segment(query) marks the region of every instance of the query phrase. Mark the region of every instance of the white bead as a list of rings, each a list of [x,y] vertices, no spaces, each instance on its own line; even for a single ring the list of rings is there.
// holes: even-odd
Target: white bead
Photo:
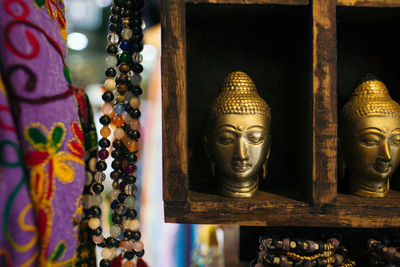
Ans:
[[[123,39],[128,40],[132,37],[132,31],[128,28],[126,28],[122,30],[121,34]]]
[[[116,83],[114,79],[113,78],[109,78],[104,82],[104,86],[106,90],[111,91],[115,89],[116,87]]]
[[[121,232],[121,228],[118,226],[115,225],[111,227],[110,230],[110,235],[115,238],[119,236]]]
[[[111,260],[115,256],[115,252],[114,248],[104,248],[101,253],[102,258],[107,260]]]
[[[93,205],[98,206],[100,206],[103,201],[103,199],[101,195],[100,195],[94,194],[96,195],[92,195],[92,201]]]
[[[133,231],[138,231],[140,227],[140,222],[136,219],[132,220],[129,224],[129,229]]]
[[[135,63],[141,63],[143,59],[143,56],[139,53],[135,52],[137,53],[133,53],[132,56],[132,61]]]
[[[141,102],[139,98],[135,96],[131,98],[129,103],[131,107],[135,109],[139,108]]]
[[[124,202],[123,202],[126,207],[132,209],[134,208],[136,203],[136,198],[135,200],[134,196],[129,196],[125,198]]]
[[[114,56],[110,55],[108,56],[107,56],[105,61],[106,63],[107,68],[113,67],[117,67],[116,66],[118,62],[117,58]]]
[[[125,219],[123,222],[123,228],[125,229],[129,229],[129,225],[132,220],[128,219]]]
[[[110,200],[113,201],[117,199],[118,199],[118,195],[120,194],[120,190],[119,189],[115,189],[111,191],[110,194]]]
[[[125,133],[123,129],[121,128],[117,128],[114,132],[114,137],[117,139],[122,139],[125,135]]]
[[[118,34],[114,33],[109,33],[107,36],[107,40],[108,42],[113,44],[117,44],[119,40],[119,38]]]
[[[90,218],[88,222],[88,226],[93,230],[97,229],[100,225],[100,220],[97,218]]]

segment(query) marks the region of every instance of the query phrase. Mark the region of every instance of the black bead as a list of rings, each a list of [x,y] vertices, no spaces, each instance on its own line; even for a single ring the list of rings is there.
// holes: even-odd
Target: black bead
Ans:
[[[129,240],[131,240],[133,238],[134,232],[130,230],[125,230],[124,233],[124,237]]]
[[[121,224],[122,222],[122,216],[118,215],[120,214],[114,213],[112,216],[112,222],[115,224]]]
[[[122,167],[122,161],[118,159],[116,159],[112,161],[112,165],[111,165],[113,169],[121,169]]]
[[[131,251],[127,251],[123,253],[125,254],[123,255],[125,259],[130,260],[132,260],[134,258],[135,254],[135,252]]]
[[[105,76],[108,77],[114,77],[116,76],[116,72],[115,68],[111,67],[109,68],[107,68],[105,72]]]
[[[107,91],[103,93],[102,97],[103,101],[108,102],[114,101],[113,100],[114,98],[114,94],[111,92],[109,91]]]
[[[109,17],[109,21],[112,23],[116,23],[120,22],[120,17],[117,15],[112,15]]]
[[[129,136],[132,136],[133,139],[138,140],[140,137],[140,132],[136,130],[133,130],[133,133]]]
[[[144,0],[138,0],[134,2],[134,8],[137,9],[142,9],[144,6]]]
[[[133,7],[133,1],[129,0],[126,0],[124,3],[124,7],[126,8],[130,8]]]
[[[120,25],[116,23],[110,23],[109,25],[109,29],[111,32],[120,33],[122,29]]]
[[[100,262],[100,267],[110,267],[111,265],[111,261],[109,260],[102,259]]]
[[[141,18],[139,19],[135,18],[137,19],[133,19],[132,24],[135,26],[141,26],[142,24],[142,19]]]
[[[133,42],[138,43],[136,42],[141,42],[143,38],[143,33],[138,33],[140,34],[134,34],[132,37]]]
[[[128,260],[132,260],[134,258],[135,254],[133,251],[126,251],[124,254],[124,258],[126,258]]]
[[[145,252],[143,248],[143,250],[139,252],[136,252],[136,256],[140,258],[143,257]]]
[[[134,86],[131,91],[134,96],[138,96],[142,95],[143,91],[142,90],[139,86]]]
[[[118,180],[120,178],[121,172],[119,170],[115,170],[110,173],[110,177],[114,180]]]
[[[133,10],[132,14],[132,18],[137,19],[138,18],[142,18],[142,12],[138,10]]]
[[[103,228],[99,227],[97,228],[93,231],[93,235],[98,236],[101,234],[102,234],[102,229]]]
[[[101,211],[100,207],[96,206],[94,206],[90,208],[90,214],[94,217],[100,217],[101,215]]]
[[[137,216],[137,211],[134,209],[128,209],[125,214],[125,216],[129,218],[130,219],[135,219]]]
[[[317,267],[322,267],[326,266],[326,265],[323,259],[319,258],[317,260]]]
[[[110,145],[110,141],[106,138],[101,138],[98,143],[100,144],[98,145],[102,148],[108,148]]]
[[[323,252],[325,251],[325,244],[322,242],[317,242],[319,246],[318,252],[322,253]]]
[[[107,125],[111,123],[111,119],[108,115],[104,115],[100,117],[99,122],[103,125]]]
[[[135,109],[133,110],[128,114],[134,119],[138,119],[141,115],[141,111],[139,109]]]
[[[135,241],[136,241],[140,240],[141,236],[141,235],[140,231],[137,231],[133,233],[133,238],[131,238]]]
[[[125,154],[125,158],[128,162],[132,162],[133,163],[137,161],[137,157],[135,153],[131,152],[129,152]]]
[[[132,49],[131,47],[132,52],[139,52],[143,51],[143,47],[144,47],[142,42],[138,43],[133,43],[132,45]],[[138,64],[137,62],[136,64]]]
[[[122,9],[121,7],[117,5],[113,5],[110,10],[112,11],[110,12],[114,15],[120,15],[122,10]]]
[[[127,176],[123,178],[125,179],[123,179],[126,184],[134,184],[136,181],[136,177],[132,175],[125,175]]]
[[[92,189],[94,193],[99,194],[104,190],[104,186],[102,184],[98,183],[94,183],[92,186]]]
[[[111,156],[116,159],[116,158],[120,158],[122,155],[122,151],[119,149],[115,149],[111,152]]]
[[[108,237],[106,240],[106,243],[107,247],[114,247],[118,248],[119,247],[119,243],[118,240],[112,237]]]
[[[130,9],[124,9],[121,14],[121,16],[127,18],[125,17],[130,17],[132,13]]]
[[[127,196],[128,195],[124,193],[120,193],[118,196],[118,199],[122,204],[123,202]]]
[[[123,142],[120,140],[115,140],[113,143],[113,147],[117,149],[122,149],[124,146]]]
[[[98,244],[99,247],[104,248],[106,247],[106,244],[104,240],[102,243]]]
[[[133,34],[137,34],[142,33],[142,29],[141,26],[133,26],[131,29]]]
[[[107,53],[113,55],[117,54],[118,50],[118,47],[116,45],[112,44],[108,45],[106,49]]]
[[[107,163],[105,161],[101,160],[96,163],[96,167],[97,171],[103,171],[107,169]]]

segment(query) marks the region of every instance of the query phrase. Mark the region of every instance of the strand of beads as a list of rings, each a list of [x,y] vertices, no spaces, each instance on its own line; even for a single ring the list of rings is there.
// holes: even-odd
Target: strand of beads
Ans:
[[[373,239],[369,239],[367,243],[367,252],[371,266],[398,266],[400,263],[400,253],[396,247],[391,244],[391,245],[386,244],[381,241]]]
[[[105,161],[109,155],[108,149],[111,143],[108,139],[111,134],[110,124],[113,123],[116,128],[113,134],[114,138],[111,156],[113,156],[111,177],[113,190],[110,194],[113,224],[110,230],[110,237],[104,239],[100,225],[101,210],[96,205],[90,209],[96,209],[89,221],[89,226],[94,232],[93,241],[103,248],[100,266],[111,266],[111,261],[116,254],[116,248],[120,247],[126,261],[123,266],[134,266],[133,258],[137,257],[139,262],[144,253],[143,244],[140,240],[139,222],[136,218],[137,214],[135,207],[136,199],[134,195],[136,191],[136,177],[135,173],[138,149],[139,129],[140,125],[139,118],[141,114],[139,108],[142,91],[140,87],[141,78],[140,73],[144,70],[140,64],[142,57],[140,53],[143,49],[142,38],[142,11],[144,4],[143,0],[130,1],[114,0],[111,11],[107,50],[109,55],[106,59],[107,68],[105,73],[108,78],[103,85],[106,90],[102,97],[105,102],[102,108],[103,115],[100,119],[100,123],[104,125],[100,132],[103,138],[99,140],[99,145],[102,149],[98,153],[99,160],[96,166],[97,170],[95,177],[96,182],[92,187],[93,192],[98,196],[104,189],[102,183],[105,179],[104,171],[107,167]]]
[[[310,267],[335,266],[350,267],[355,265],[355,263],[347,259],[346,253],[347,251],[336,238],[329,239],[326,243],[322,242],[317,242],[310,240],[302,241],[285,238],[282,240],[278,240],[271,238],[267,238],[261,237],[259,241],[260,244],[258,256],[254,261],[254,266],[257,267],[269,266],[292,267],[303,267],[305,266]]]

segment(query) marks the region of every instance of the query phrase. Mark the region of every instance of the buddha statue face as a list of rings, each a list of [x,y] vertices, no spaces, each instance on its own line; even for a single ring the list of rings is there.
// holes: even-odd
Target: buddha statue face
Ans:
[[[370,197],[384,197],[389,190],[389,179],[400,163],[400,106],[390,98],[385,85],[381,82],[375,79],[370,79],[365,81],[357,88],[350,101],[350,105],[345,106],[342,115],[347,114],[347,120],[341,140],[343,148],[345,164],[349,174],[349,192],[356,195]]]
[[[222,91],[214,103],[211,110],[212,112],[207,135],[205,138],[206,144],[206,148],[215,168],[215,172],[219,180],[219,189],[221,194],[234,197],[250,197],[254,195],[258,188],[258,177],[264,170],[270,147],[270,120],[269,109],[265,101],[259,96],[251,79],[244,72],[233,72],[226,78]],[[228,88],[225,92],[224,88]]]

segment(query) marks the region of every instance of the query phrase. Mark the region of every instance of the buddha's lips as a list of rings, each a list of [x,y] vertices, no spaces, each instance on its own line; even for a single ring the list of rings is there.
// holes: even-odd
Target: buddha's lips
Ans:
[[[373,168],[378,172],[382,173],[386,173],[389,172],[390,169],[392,165],[391,166],[390,162],[383,161],[378,159],[378,161],[377,159],[374,165],[373,163]]]
[[[232,169],[237,172],[244,172],[251,168],[252,166],[251,164],[246,161],[241,161],[233,160],[235,161],[231,161],[230,166],[231,164]]]

